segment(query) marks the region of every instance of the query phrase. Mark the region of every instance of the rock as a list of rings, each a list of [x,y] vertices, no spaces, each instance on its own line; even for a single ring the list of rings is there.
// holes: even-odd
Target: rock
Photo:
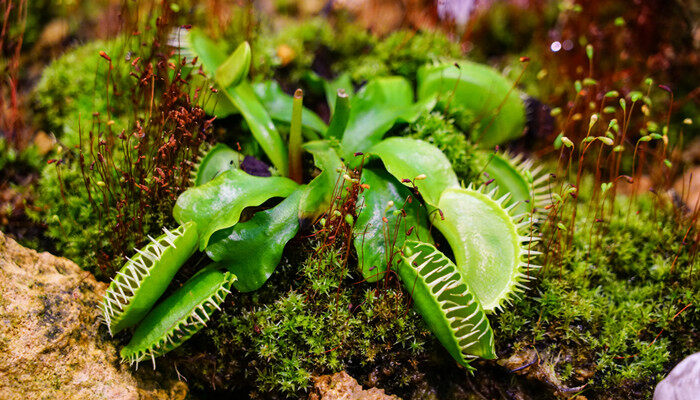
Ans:
[[[697,399],[700,392],[700,351],[686,358],[673,368],[669,375],[658,384],[655,390],[653,400],[692,400]]]
[[[314,392],[309,396],[310,400],[401,400],[399,397],[385,394],[383,389],[372,388],[365,390],[358,384],[356,380],[349,375],[344,371],[331,375],[326,375],[315,378]]]
[[[126,365],[120,365],[115,347],[98,321],[99,314],[98,305],[107,286],[69,260],[24,248],[0,232],[0,399],[184,399],[188,392],[186,384],[151,371],[139,371],[138,377],[133,375]]]
[[[695,167],[690,169],[680,178],[675,182],[673,188],[691,213],[700,208],[700,166]]]

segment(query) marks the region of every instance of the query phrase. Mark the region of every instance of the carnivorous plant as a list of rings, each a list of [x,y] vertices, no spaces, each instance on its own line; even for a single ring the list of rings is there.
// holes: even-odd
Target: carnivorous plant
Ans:
[[[495,358],[494,340],[487,314],[495,312],[526,288],[532,258],[538,254],[533,248],[537,207],[546,200],[543,185],[546,179],[530,169],[529,162],[484,150],[479,160],[498,185],[462,186],[444,154],[429,142],[403,137],[383,137],[397,121],[412,122],[448,93],[439,77],[447,74],[447,84],[457,88],[453,102],[463,102],[465,107],[477,107],[463,99],[480,95],[479,112],[490,113],[505,100],[499,112],[489,116],[495,128],[486,130],[480,141],[493,145],[515,137],[523,123],[517,98],[510,100],[511,87],[503,83],[504,78],[483,66],[461,62],[456,78],[449,64],[425,67],[419,74],[418,102],[408,81],[400,77],[374,78],[356,93],[347,82],[328,99],[333,112],[328,126],[310,110],[301,107],[301,92],[292,98],[281,91],[276,83],[251,84],[247,79],[251,50],[244,43],[228,57],[197,29],[177,35],[177,44],[187,56],[196,57],[204,73],[220,90],[214,114],[240,113],[273,166],[273,177],[252,176],[240,169],[242,155],[221,143],[216,145],[200,158],[189,188],[178,199],[173,214],[180,226],[152,240],[124,265],[110,285],[102,305],[104,320],[112,334],[136,326],[131,342],[120,351],[122,359],[135,363],[167,353],[203,327],[233,288],[245,293],[259,288],[272,276],[286,245],[301,229],[300,220],[319,221],[343,188],[354,184],[359,186],[357,206],[343,216],[352,229],[359,270],[366,281],[375,282],[395,271],[431,330],[456,361],[470,370],[469,362],[476,357]],[[172,294],[155,305],[178,270],[199,249],[213,261]],[[311,154],[320,173],[306,184],[299,166],[300,149]],[[437,249],[430,227],[438,229],[451,248],[454,261]],[[241,221],[243,210],[262,205],[275,197],[283,200]],[[289,148],[274,123],[290,125]],[[310,141],[300,145],[302,132]]]

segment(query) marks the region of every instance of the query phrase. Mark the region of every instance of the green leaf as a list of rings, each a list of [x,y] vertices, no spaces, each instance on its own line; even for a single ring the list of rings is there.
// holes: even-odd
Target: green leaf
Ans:
[[[512,157],[507,154],[479,152],[476,158],[478,168],[495,181],[491,184],[499,189],[494,196],[498,198],[509,193],[509,198],[504,201],[504,206],[509,206],[517,202],[514,211],[514,215],[531,212],[534,208],[543,206],[548,192],[547,182],[548,176],[539,174],[541,167],[536,168],[531,170],[532,161],[524,158],[520,155]]]
[[[460,60],[458,69],[454,64],[428,65],[420,68],[418,72],[418,99],[422,100],[436,96],[446,104],[457,105],[473,112],[480,122],[481,130],[472,134],[473,140],[483,147],[491,147],[516,138],[523,134],[525,122],[525,109],[517,89],[511,90],[515,84],[495,70],[485,65]]]
[[[249,292],[259,289],[269,278],[279,263],[285,246],[296,234],[299,228],[299,222],[297,218],[299,203],[302,194],[302,190],[297,190],[278,205],[270,209],[256,213],[250,220],[219,231],[213,234],[206,250],[207,255],[212,259],[238,277],[237,281],[232,285],[241,292]]]
[[[435,104],[435,99],[431,97],[425,98],[417,103],[414,102],[414,95],[410,83],[404,77],[384,77],[373,79],[356,94],[351,100],[351,107],[349,120],[343,137],[341,141],[345,159],[352,164],[356,161],[353,153],[366,151],[375,144],[381,141],[384,135],[397,121],[414,122],[422,112],[431,110]]]
[[[210,148],[198,162],[193,169],[193,186],[198,186],[210,181],[223,172],[230,169],[238,169],[243,159],[243,156],[229,147],[221,143],[218,143]]]
[[[183,53],[188,56],[188,61],[196,57],[198,62],[202,67],[206,75],[213,79],[219,66],[226,61],[226,54],[222,51],[222,47],[209,38],[203,31],[197,28],[193,28],[185,33],[181,33],[182,37]]]
[[[208,38],[204,32],[197,28],[193,28],[186,32],[179,31],[181,35],[182,54],[186,56],[190,60],[197,58],[197,62],[211,81],[214,81],[215,73],[219,67],[226,60],[226,56],[222,49],[224,47]],[[216,116],[222,118],[238,113],[237,109],[220,90],[218,93],[212,93],[212,96],[203,104],[203,108],[207,114]],[[203,79],[198,73],[191,74],[195,80]]]
[[[211,181],[203,185],[191,188],[180,195],[173,210],[173,216],[181,224],[190,221],[196,222],[199,235],[200,250],[204,250],[208,244],[209,239],[214,232],[233,226],[239,221],[240,215],[244,208],[252,206],[257,206],[274,197],[287,197],[299,186],[290,179],[279,177],[254,177],[238,169],[226,171]]]
[[[275,168],[285,177],[288,173],[287,148],[265,108],[258,99],[249,83],[243,80],[239,85],[219,88],[219,94],[223,94],[226,99],[240,112],[246,121],[253,135]],[[197,58],[207,76],[214,81],[218,82],[216,74],[219,67],[226,61],[226,57],[221,48],[198,29],[191,29],[183,39],[184,51]],[[231,109],[228,104],[222,104],[224,113],[217,115],[222,116]]]
[[[299,214],[299,219],[314,218],[329,207],[331,203],[334,190],[337,185],[342,185],[341,176],[344,166],[342,161],[335,150],[328,141],[314,141],[303,144],[303,149],[313,154],[315,166],[321,170],[321,173],[312,180],[303,190],[304,192],[300,201]]]
[[[112,335],[139,322],[144,317],[166,290],[169,283],[180,268],[197,249],[197,230],[194,223],[189,222],[172,231],[164,229],[164,234],[154,239],[141,249],[137,250],[137,254],[129,258],[108,287],[101,307],[104,320]]]
[[[375,282],[383,277],[388,265],[395,265],[398,260],[397,252],[402,248],[405,240],[410,239],[419,240],[432,243],[432,238],[428,229],[427,212],[424,206],[413,196],[409,190],[386,171],[364,168],[362,172],[361,183],[370,185],[359,194],[357,203],[360,208],[357,214],[357,220],[353,228],[354,244],[358,257],[358,265],[365,280],[369,282]],[[387,223],[382,219],[387,218]]]
[[[442,193],[446,189],[459,187],[459,183],[449,161],[439,149],[431,144],[418,139],[391,137],[377,144],[369,150],[370,154],[378,156],[382,161],[388,172],[401,182],[410,187],[415,184],[426,203],[436,207]]]
[[[238,110],[231,102],[225,94],[220,91],[217,93],[212,93],[212,97],[205,102],[203,102],[202,107],[207,115],[211,115],[215,116],[219,119],[227,117],[231,115],[239,114]]]
[[[250,69],[251,59],[251,50],[248,42],[244,42],[221,64],[220,64],[215,73],[217,84],[221,87],[237,86],[239,83],[247,78]]]
[[[398,273],[405,288],[412,296],[415,308],[420,312],[430,329],[457,362],[471,370],[469,362],[478,356],[487,359],[495,359],[494,336],[488,320],[475,295],[463,278],[459,270],[445,255],[430,244],[417,241],[407,241],[403,250],[403,262],[399,265]]]
[[[284,92],[276,81],[265,81],[253,85],[253,89],[263,105],[270,115],[273,120],[287,124],[291,124],[293,97]],[[324,133],[328,128],[321,118],[312,111],[304,107],[302,111],[302,126],[313,131],[320,133]]]
[[[287,148],[280,135],[274,125],[270,116],[265,108],[257,98],[253,89],[246,81],[237,86],[227,88],[223,91],[234,106],[240,111],[247,123],[254,137],[268,157],[275,168],[284,176],[288,176],[288,157]]]

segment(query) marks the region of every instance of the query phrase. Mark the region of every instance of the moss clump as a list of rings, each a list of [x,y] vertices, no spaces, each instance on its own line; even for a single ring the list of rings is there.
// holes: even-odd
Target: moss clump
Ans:
[[[443,32],[418,31],[418,32],[403,30],[394,33],[382,40],[377,42],[369,51],[359,57],[349,57],[338,65],[338,70],[348,71],[355,82],[363,82],[376,76],[391,75],[398,75],[403,76],[410,80],[415,81],[418,68],[430,62],[447,59],[460,57],[462,53],[459,44],[450,40]]]
[[[93,273],[98,280],[107,280],[113,277],[113,270],[122,263],[121,259],[113,260],[115,250],[110,239],[114,235],[113,228],[118,220],[118,210],[108,203],[101,214],[97,215],[90,199],[101,202],[104,194],[95,185],[86,190],[83,174],[77,162],[73,160],[62,165],[50,164],[43,169],[38,185],[37,195],[32,209],[27,209],[27,213],[32,220],[46,224],[45,236],[53,239],[55,248],[59,254],[74,261],[83,268]],[[166,213],[151,212],[143,214],[141,224],[144,233],[159,235],[162,226],[172,226],[173,222],[172,217]],[[135,232],[122,238],[125,249],[138,247],[144,236]]]
[[[63,255],[71,258],[101,279],[110,278],[123,259],[149,235],[158,235],[163,226],[173,226],[172,207],[177,197],[189,184],[189,173],[202,143],[209,137],[211,122],[192,97],[186,96],[192,71],[181,64],[169,64],[166,54],[162,53],[152,30],[148,32],[142,43],[153,43],[153,47],[142,46],[138,52],[128,52],[129,46],[124,38],[109,42],[92,42],[70,52],[54,62],[45,71],[36,93],[38,109],[44,116],[46,129],[58,129],[63,134],[53,159],[43,168],[35,201],[36,210],[29,216],[47,226],[46,236],[55,239],[55,248]]]
[[[89,131],[93,120],[93,113],[99,113],[105,121],[108,114],[115,123],[112,128],[116,133],[127,127],[128,119],[124,118],[129,109],[130,102],[125,98],[113,95],[116,88],[117,93],[123,93],[128,84],[130,66],[122,57],[124,46],[122,40],[108,41],[94,41],[72,49],[51,63],[43,72],[34,95],[35,107],[44,127],[56,134],[65,145],[72,146],[79,144],[79,128]],[[110,72],[108,61],[100,56],[101,50],[112,57],[114,69]]]
[[[289,396],[298,395],[310,387],[312,374],[333,373],[349,367],[359,368],[373,364],[393,353],[396,358],[423,353],[425,342],[432,339],[420,316],[408,308],[408,300],[399,288],[379,288],[374,285],[351,285],[353,275],[344,261],[345,251],[338,248],[304,248],[310,256],[298,266],[280,265],[273,279],[257,292],[237,295],[234,307],[226,308],[217,319],[217,325],[206,333],[218,350],[219,368],[216,374],[230,377],[232,367],[241,365],[248,379],[247,384],[242,384],[245,380],[231,379],[223,385],[228,389],[241,388],[256,392],[277,393]]]
[[[29,171],[35,171],[41,168],[42,164],[42,157],[39,153],[38,149],[34,144],[22,150],[17,150],[10,145],[4,137],[0,137],[0,170],[4,176],[6,172],[6,168],[14,167]]]
[[[478,172],[474,164],[474,154],[475,148],[467,139],[464,133],[455,126],[454,119],[438,111],[424,113],[413,123],[408,126],[405,133],[411,137],[429,142],[439,148],[447,157],[450,161],[455,172],[460,180],[467,182],[474,181]]]
[[[357,25],[341,21],[333,25],[325,18],[315,18],[300,22],[292,23],[275,32],[266,32],[260,35],[253,45],[255,58],[252,63],[257,69],[258,78],[270,79],[274,75],[292,82],[300,82],[312,69],[323,75],[329,75],[341,71],[333,67],[338,60],[348,60],[371,49],[376,43],[377,39]]]
[[[548,240],[557,233],[547,228],[543,236],[548,250],[548,263],[539,274],[536,292],[515,303],[496,319],[495,336],[500,344],[499,349],[533,347],[544,350],[553,346],[569,354],[575,367],[595,371],[590,387],[597,392],[614,391],[622,398],[649,398],[655,385],[676,362],[699,349],[696,340],[700,323],[700,314],[695,306],[700,300],[696,264],[693,272],[693,260],[689,244],[684,242],[685,229],[680,230],[671,209],[661,208],[647,195],[637,200],[638,209],[627,219],[628,198],[619,197],[615,210],[607,222],[592,223],[596,206],[589,209],[587,199],[581,197],[578,211],[584,220],[579,220],[570,247],[561,239]],[[577,374],[566,373],[571,366],[559,365],[563,378]],[[586,383],[587,377],[569,381],[575,386]],[[590,186],[582,194],[590,193]]]
[[[381,40],[360,27],[341,19],[332,25],[327,19],[316,18],[291,24],[275,32],[263,32],[263,27],[258,28],[262,31],[253,45],[255,57],[253,63],[257,68],[258,78],[270,78],[275,75],[285,81],[298,82],[304,79],[311,70],[327,78],[343,73],[348,73],[353,81],[359,84],[378,76],[401,75],[415,82],[417,69],[426,63],[438,60],[460,57],[461,53],[459,44],[452,41],[442,32],[421,31],[417,32],[406,30],[396,32]]]

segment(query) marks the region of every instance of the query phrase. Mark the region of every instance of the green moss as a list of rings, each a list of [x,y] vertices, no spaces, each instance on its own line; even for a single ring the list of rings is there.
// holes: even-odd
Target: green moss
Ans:
[[[401,75],[415,82],[417,69],[429,62],[461,57],[461,50],[458,43],[452,41],[439,31],[434,32],[426,31],[415,32],[406,30],[401,30],[393,33],[385,39],[377,42],[370,51],[358,57],[349,57],[339,63],[338,70],[348,71],[355,82],[362,82],[376,76],[391,75]]]
[[[424,352],[424,343],[431,338],[419,315],[407,308],[407,300],[400,288],[380,289],[373,285],[351,285],[353,276],[343,259],[345,251],[335,248],[316,253],[319,248],[303,248],[311,256],[298,267],[287,265],[279,266],[275,279],[258,292],[238,295],[233,307],[224,310],[215,327],[207,332],[209,339],[215,344],[224,368],[243,364],[253,387],[262,392],[280,393],[291,397],[310,387],[312,374],[337,372],[350,366],[358,367],[372,364],[392,353],[417,355]],[[229,382],[228,386],[236,386],[236,382]]]
[[[71,50],[52,62],[43,72],[34,94],[34,100],[38,116],[46,130],[54,132],[64,144],[70,146],[79,144],[79,127],[85,131],[91,129],[94,112],[100,113],[102,122],[106,122],[108,113],[115,124],[112,128],[116,133],[127,127],[128,121],[125,117],[130,105],[128,99],[114,95],[114,86],[119,93],[124,93],[124,88],[128,86],[129,64],[123,59],[124,47],[122,41],[93,41]],[[108,62],[99,55],[101,50],[112,57],[114,68],[110,73]]]
[[[496,318],[495,336],[500,349],[534,346],[539,349],[558,349],[574,356],[577,366],[596,370],[591,388],[598,391],[615,389],[625,395],[633,390],[642,397],[650,397],[654,385],[676,362],[699,349],[696,340],[700,314],[695,306],[700,299],[696,265],[692,277],[693,262],[689,244],[684,242],[685,229],[679,229],[671,209],[660,208],[646,195],[639,198],[627,219],[628,198],[618,197],[616,210],[606,223],[592,223],[594,209],[589,211],[587,195],[591,192],[589,185],[582,189],[579,205],[577,227],[571,246],[566,246],[566,238],[556,237],[550,244],[552,229],[547,228],[544,233],[549,261],[542,271],[534,293],[520,301]],[[560,377],[565,379],[572,375],[566,365]],[[675,263],[673,275],[670,268]],[[688,304],[692,305],[678,314]]]
[[[23,169],[29,171],[38,171],[42,166],[42,156],[40,155],[36,146],[32,145],[20,151],[17,150],[10,145],[4,137],[0,137],[0,172],[5,173],[5,168],[14,167]]]
[[[474,181],[478,172],[474,164],[474,147],[467,139],[464,133],[458,129],[455,125],[454,119],[438,111],[424,113],[416,121],[408,126],[405,133],[414,138],[424,140],[438,147],[447,157],[450,161],[453,168],[460,180],[466,182],[470,182]]]
[[[438,60],[460,57],[461,53],[459,45],[440,32],[421,31],[417,32],[406,30],[396,32],[384,39],[380,40],[356,24],[350,23],[341,17],[336,23],[332,24],[326,19],[316,18],[290,24],[275,32],[264,32],[264,27],[257,27],[261,32],[253,45],[254,51],[253,65],[256,66],[257,78],[270,78],[274,75],[284,81],[299,82],[312,70],[327,77],[347,72],[355,83],[360,84],[376,76],[399,75],[415,81],[417,69],[426,63]],[[294,57],[285,65],[277,52],[281,45],[290,48]]]
[[[46,236],[55,240],[55,249],[62,255],[72,259],[101,279],[109,278],[123,262],[122,257],[140,244],[149,235],[158,235],[162,226],[173,226],[172,207],[178,195],[187,185],[192,160],[209,133],[204,113],[191,98],[181,94],[189,84],[190,74],[185,73],[174,79],[176,72],[159,66],[165,60],[158,45],[149,48],[145,43],[154,43],[156,29],[144,29],[145,34],[136,40],[126,35],[112,41],[94,41],[69,51],[45,69],[34,95],[39,122],[45,130],[56,132],[60,145],[50,157],[56,158],[43,167],[34,204],[36,208],[29,212],[31,218],[46,225]],[[133,76],[149,70],[149,79],[139,80]],[[178,146],[163,145],[170,141]],[[129,51],[139,45],[138,52]]]
[[[35,207],[26,211],[29,217],[38,222],[46,224],[46,236],[53,239],[55,247],[59,254],[74,261],[83,268],[95,274],[97,279],[105,280],[112,277],[112,269],[119,266],[121,259],[113,261],[113,257],[119,253],[120,249],[115,249],[111,240],[118,210],[113,208],[103,209],[101,214],[97,216],[88,196],[79,166],[76,160],[68,163],[60,166],[53,164],[48,165],[43,169],[34,203]],[[158,235],[162,226],[172,225],[172,218],[168,213],[150,212],[143,215],[143,232]],[[125,249],[131,249],[138,246],[143,237],[135,234],[123,239]],[[104,194],[92,185],[89,195],[100,205]]]

